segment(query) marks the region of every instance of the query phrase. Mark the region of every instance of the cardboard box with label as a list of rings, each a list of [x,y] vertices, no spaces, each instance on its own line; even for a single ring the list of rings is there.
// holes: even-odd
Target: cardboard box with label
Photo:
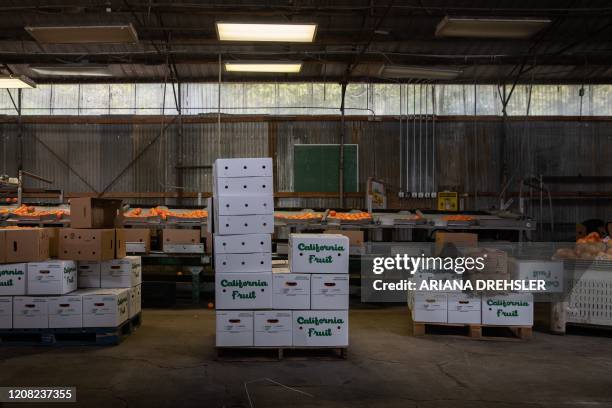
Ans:
[[[274,309],[286,309],[290,310],[311,309],[311,274],[301,274],[277,272],[275,268],[272,275],[273,285],[273,296],[272,303]]]
[[[120,211],[122,204],[122,200],[90,197],[78,197],[70,199],[70,216],[71,228],[94,229],[105,229],[114,228],[121,225],[121,221],[122,215]]]
[[[216,254],[215,259],[215,273],[236,272],[271,272],[272,268],[271,261],[272,256],[271,253],[241,253],[237,254]]]
[[[235,235],[224,235],[214,234],[214,248],[215,254],[222,254],[229,253],[233,254],[244,253],[270,253],[272,249],[271,244],[271,234],[257,234]]]
[[[5,297],[0,297],[0,329],[12,329],[13,327],[12,318],[13,320],[13,297],[7,296],[3,296]]]
[[[239,194],[243,195],[262,194],[273,195],[273,180],[271,176],[267,176],[265,177],[220,177],[216,179],[215,186],[215,196],[219,196],[227,194]]]
[[[225,216],[250,215],[257,214],[273,214],[274,210],[274,200],[272,195],[224,195],[214,198],[216,215]]]
[[[481,299],[480,295],[471,294],[459,292],[452,292],[447,294],[448,323],[463,324],[481,324]]]
[[[249,309],[268,309],[272,307],[272,272],[252,272],[250,273],[216,273],[215,282],[215,296],[217,309],[228,309],[232,310]]]
[[[63,228],[60,230],[59,247],[59,258],[63,259],[81,261],[101,261],[125,257],[125,244],[122,229],[85,229]]]
[[[129,318],[133,317],[140,313],[142,309],[142,290],[141,292],[142,285],[140,285],[129,288],[130,294],[129,292],[130,297],[129,308]]]
[[[75,261],[61,260],[49,260],[42,262],[32,262],[27,265],[28,271],[27,295],[62,295],[73,291],[77,289],[77,270]]]
[[[101,262],[100,271],[100,288],[128,288],[142,284],[142,265],[140,256],[128,256],[121,259],[115,259]]]
[[[48,328],[49,326],[48,309],[48,297],[37,297],[17,296],[13,298],[13,328],[18,329],[33,329]]]
[[[457,254],[455,253],[464,248],[473,248],[478,246],[478,235],[470,233],[460,233],[436,232],[435,245],[435,255],[438,256],[442,254],[452,256]],[[445,250],[444,254],[441,252]]]
[[[316,310],[305,310],[303,311],[293,311],[293,346],[332,346],[343,347],[348,346],[348,335],[349,331],[348,322],[348,310]]]
[[[49,328],[78,328],[83,327],[83,303],[82,294],[76,293],[67,295],[47,298],[48,300]]]
[[[334,234],[291,234],[289,238],[289,261],[291,271],[295,273],[348,273],[349,249],[349,240],[346,236]]]
[[[218,159],[214,161],[213,172],[214,178],[239,177],[272,177],[273,166],[272,165],[272,158],[235,158],[231,159]]]
[[[292,323],[292,312],[289,310],[275,310],[273,311],[258,311],[254,312],[254,346],[264,347],[269,346],[291,346],[293,342]]]
[[[101,261],[77,261],[77,284],[78,288],[100,288],[101,283],[101,279],[100,275],[101,271]]]
[[[332,309],[339,310],[348,309],[349,305],[349,274],[313,274],[311,277],[311,309]]]
[[[409,305],[412,314],[412,318],[414,322],[447,323],[447,294],[445,293],[430,291],[413,291],[411,296]]]
[[[125,228],[124,231],[126,246],[126,252],[148,253],[151,248],[151,233],[150,229],[146,228]]]
[[[273,214],[252,215],[228,216],[224,216],[216,214],[215,217],[215,225],[217,233],[223,235],[250,234],[264,233],[271,234],[274,232],[274,218]]]
[[[564,265],[562,261],[519,260],[512,257],[509,261],[509,266],[511,277],[516,280],[543,280],[545,283],[545,291],[539,291],[539,293],[559,293],[563,292],[564,284]]]
[[[481,305],[482,313],[482,324],[490,325],[513,326],[533,326],[534,311],[533,296],[531,293],[507,293],[509,294],[482,295],[482,301]]]
[[[27,264],[23,263],[17,264],[0,264],[0,296],[21,295],[26,295],[27,291]]]
[[[129,318],[129,291],[126,287],[119,289],[104,289],[92,290],[83,295],[83,327],[118,327]]]
[[[50,240],[50,233],[43,228],[21,228],[17,229],[7,229],[4,234],[5,242],[5,262],[9,263],[30,262],[43,261],[49,258]]]
[[[216,310],[216,347],[236,347],[253,346],[254,342],[254,334],[253,330],[254,324],[254,311],[237,311],[228,310],[222,311]]]

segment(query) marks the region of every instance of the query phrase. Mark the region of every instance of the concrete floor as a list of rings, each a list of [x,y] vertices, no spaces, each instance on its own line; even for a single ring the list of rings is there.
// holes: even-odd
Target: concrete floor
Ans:
[[[254,407],[419,407],[423,408],[460,407],[480,408],[531,407],[612,407],[612,338],[573,335],[559,336],[536,333],[531,341],[477,341],[455,336],[410,337],[406,308],[352,309],[350,317],[351,343],[348,360],[295,358],[281,361],[255,361],[243,358],[239,361],[217,361],[214,347],[214,312],[206,310],[144,310],[144,325],[117,347],[18,348],[14,347],[0,348],[0,385],[72,385],[77,387],[78,403],[68,406],[99,407],[249,407],[248,393]],[[302,394],[264,380],[268,378],[308,394]]]

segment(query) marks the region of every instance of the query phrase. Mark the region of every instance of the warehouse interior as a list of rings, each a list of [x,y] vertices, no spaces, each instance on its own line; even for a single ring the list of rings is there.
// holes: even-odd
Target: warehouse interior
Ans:
[[[72,387],[72,405],[89,406],[341,407],[554,407],[611,406],[612,236],[612,8],[607,1],[533,1],[361,0],[351,1],[283,0],[263,1],[11,0],[0,3],[0,406],[37,404],[31,395],[14,400],[13,387]],[[372,263],[380,256],[448,256],[449,247],[499,263],[486,279],[529,279],[548,279],[545,293],[472,293],[371,293]],[[301,275],[308,280],[307,306],[297,306],[297,296],[276,303],[276,285],[266,304],[226,298],[225,285],[241,285],[245,274],[270,282]],[[257,343],[257,328],[251,328],[248,345],[222,329],[238,322],[237,312],[257,322],[258,313],[277,323],[287,315],[289,344]],[[332,312],[343,341],[297,344],[296,329]],[[98,309],[103,295],[129,303],[125,316],[114,323],[85,324],[87,299]],[[71,295],[83,303],[77,326],[53,326],[51,303],[62,309]],[[74,276],[57,289],[38,289],[53,265],[73,268]],[[336,265],[301,265],[301,253],[327,245]],[[44,326],[20,323],[37,300],[45,301]],[[526,317],[499,312],[493,319],[484,311],[504,303],[529,308]],[[458,310],[478,320],[451,320],[451,298],[463,296]],[[347,290],[334,298],[326,291],[333,274]],[[26,283],[14,290],[4,281],[19,274],[22,267]],[[109,254],[100,246],[84,256],[93,240],[113,242]],[[123,265],[132,271],[127,284],[112,273]],[[315,300],[314,283],[323,278],[323,298]],[[96,283],[84,284],[95,264],[99,268]],[[104,286],[105,262],[114,281]],[[9,323],[2,319],[5,304],[10,304]],[[258,244],[267,249],[226,249]],[[437,308],[443,295],[444,318]]]

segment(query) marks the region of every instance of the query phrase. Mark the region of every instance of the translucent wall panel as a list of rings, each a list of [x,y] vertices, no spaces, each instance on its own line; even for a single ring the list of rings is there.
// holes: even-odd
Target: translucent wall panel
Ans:
[[[176,104],[179,97],[185,115],[215,113],[219,108],[219,85],[215,83],[184,83],[179,86],[175,84],[152,83],[148,84],[64,84],[40,85],[35,89],[22,90],[23,115],[88,115],[121,114],[157,115],[162,113],[172,115],[177,113]],[[347,86],[346,99],[346,115],[365,115],[432,114],[434,106],[437,115],[502,115],[502,105],[500,97],[504,90],[495,85],[369,84],[355,83]],[[221,87],[220,110],[225,114],[274,114],[278,115],[339,114],[341,95],[341,85],[330,83],[223,83]],[[516,85],[507,108],[508,115],[522,116],[528,113],[535,116],[557,115],[612,116],[612,85],[586,85],[582,97],[580,85]],[[0,113],[10,115],[17,114],[5,89],[0,91]],[[512,85],[505,85],[506,95],[512,90]],[[17,101],[17,90],[11,90],[13,95]]]

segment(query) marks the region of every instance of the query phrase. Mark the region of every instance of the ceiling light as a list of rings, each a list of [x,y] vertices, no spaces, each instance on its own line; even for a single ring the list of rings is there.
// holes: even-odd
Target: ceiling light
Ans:
[[[451,80],[456,78],[463,72],[459,70],[443,69],[413,66],[386,65],[381,68],[379,75],[380,77],[391,78],[422,79]]]
[[[266,24],[244,23],[233,23],[217,22],[216,24],[219,40],[224,41],[257,41],[280,42],[313,42],[317,26],[316,24]]]
[[[37,74],[45,76],[81,76],[104,77],[114,76],[110,70],[108,65],[103,65],[63,64],[61,65],[49,65],[29,66],[29,69]]]
[[[126,25],[96,26],[50,26],[44,27],[28,26],[24,28],[38,43],[55,44],[86,43],[138,43],[137,33],[131,24]]]
[[[482,18],[460,17],[450,17],[446,16],[438,25],[435,33],[436,37],[453,37],[476,38],[518,39],[529,39],[546,26],[552,22],[548,19],[518,18]]]
[[[271,73],[299,73],[302,66],[302,62],[225,62],[225,70],[229,72],[248,72]]]
[[[0,88],[4,89],[5,88],[13,89],[14,88],[36,88],[36,84],[30,79],[24,76],[0,76]]]

